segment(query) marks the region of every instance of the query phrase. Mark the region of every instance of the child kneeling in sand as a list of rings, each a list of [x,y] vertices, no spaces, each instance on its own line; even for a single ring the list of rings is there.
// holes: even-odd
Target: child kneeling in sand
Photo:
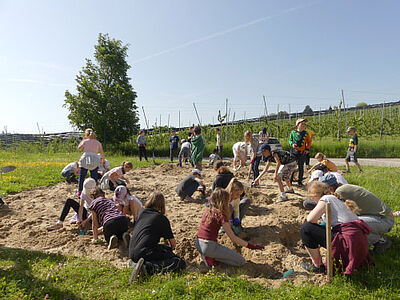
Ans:
[[[264,247],[260,245],[254,245],[243,240],[236,236],[232,230],[229,220],[230,213],[229,208],[229,204],[230,198],[229,193],[225,190],[217,187],[213,193],[212,193],[209,207],[205,209],[201,221],[200,226],[198,230],[196,242],[196,248],[200,253],[205,264],[209,267],[215,266],[215,261],[219,261],[228,265],[237,266],[243,266],[246,261],[240,254],[230,249],[219,244],[217,240],[219,230],[222,226],[231,241],[238,245],[252,249],[263,249]]]
[[[131,162],[124,162],[126,161],[122,162],[120,166],[112,169],[104,174],[101,179],[101,188],[104,190],[111,189],[109,190],[114,191],[117,186],[121,185],[125,186],[131,182],[128,179],[124,177],[125,174],[131,170],[133,166]]]
[[[176,246],[176,242],[168,219],[165,215],[165,199],[162,193],[158,192],[152,192],[145,205],[145,208],[140,211],[137,221],[133,230],[129,248],[129,252],[130,264],[133,270],[130,280],[131,284],[139,274],[150,276],[155,273],[176,272],[186,268],[186,261],[172,252]],[[170,245],[160,244],[160,238],[164,238]]]
[[[115,189],[113,198],[114,202],[120,211],[122,211],[125,215],[129,215],[133,216],[135,222],[137,219],[139,211],[142,209],[142,204],[139,199],[135,196],[130,194],[129,190],[124,186],[119,186]]]
[[[308,172],[308,173],[312,173],[317,167],[318,166],[322,164],[322,165],[326,166],[329,170],[330,171],[336,172],[338,171],[337,167],[332,161],[328,160],[324,154],[320,152],[319,152],[315,155],[315,160],[316,158],[317,162]]]
[[[66,183],[71,184],[69,183],[76,182],[77,182],[77,177],[79,176],[80,170],[79,162],[72,162],[65,166],[61,172],[61,175],[66,178]]]
[[[177,187],[176,190],[177,195],[179,196],[181,200],[189,201],[193,201],[192,195],[193,195],[195,191],[199,190],[203,193],[202,194],[204,198],[205,196],[206,187],[201,178],[201,171],[197,169],[193,169],[195,170],[192,170],[192,175],[190,175],[183,179]]]

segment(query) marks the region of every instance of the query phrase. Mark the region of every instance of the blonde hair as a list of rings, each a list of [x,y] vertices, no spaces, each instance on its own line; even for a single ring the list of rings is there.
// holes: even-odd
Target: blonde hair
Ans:
[[[228,221],[230,212],[228,204],[229,202],[229,192],[224,189],[220,188],[216,188],[213,192],[210,198],[210,205],[208,209],[207,216],[207,222],[211,223],[212,216],[219,211]]]
[[[127,162],[123,161],[121,164],[122,167],[132,169],[133,168],[133,164],[131,162]]]
[[[321,158],[322,160],[326,158],[324,154],[322,152],[318,152],[315,156],[315,159]]]
[[[307,190],[309,198],[310,197],[319,197],[319,198],[325,195],[330,195],[331,193],[328,186],[324,183],[319,181],[313,181],[307,185]]]
[[[165,200],[164,195],[160,192],[156,191],[151,193],[144,207],[147,208],[151,208],[158,211],[162,214],[165,214]]]
[[[232,178],[227,187],[226,188],[226,192],[227,190],[230,196],[231,197],[234,192],[239,191],[244,191],[244,187],[242,183],[238,180],[236,178]],[[233,200],[235,199],[230,199]]]
[[[248,141],[251,142],[253,141],[253,136],[251,131],[246,131],[244,134],[244,137],[246,144]]]
[[[85,131],[85,137],[87,137],[91,139],[96,139],[96,136],[93,130],[94,129],[88,128]]]
[[[361,210],[355,201],[351,200],[345,200],[340,194],[334,193],[333,193],[339,200],[344,201],[345,204],[348,209],[355,214],[359,214]]]

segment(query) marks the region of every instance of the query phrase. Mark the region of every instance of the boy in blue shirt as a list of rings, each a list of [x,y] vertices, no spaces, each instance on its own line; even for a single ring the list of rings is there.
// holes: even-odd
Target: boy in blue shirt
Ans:
[[[173,158],[178,156],[178,150],[179,138],[176,134],[175,130],[172,130],[171,134],[172,134],[169,141],[170,143],[170,158],[171,162],[173,162]]]

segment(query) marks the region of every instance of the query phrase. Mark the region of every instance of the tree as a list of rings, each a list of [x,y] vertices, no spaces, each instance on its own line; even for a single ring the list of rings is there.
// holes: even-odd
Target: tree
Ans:
[[[81,130],[88,128],[93,128],[105,148],[106,142],[113,144],[125,141],[139,130],[138,121],[138,114],[135,100],[137,96],[130,82],[130,78],[126,75],[131,66],[126,62],[128,45],[123,45],[121,40],[111,39],[108,35],[100,33],[98,39],[94,54],[95,64],[90,59],[86,59],[86,64],[76,77],[77,87],[77,93],[73,94],[66,90],[64,107],[68,108],[70,112],[68,117],[72,126]]]
[[[368,106],[368,104],[364,102],[361,102],[355,105],[357,106],[355,107],[360,108]]]
[[[313,111],[309,105],[306,105],[306,106],[303,112],[303,115],[313,115]]]

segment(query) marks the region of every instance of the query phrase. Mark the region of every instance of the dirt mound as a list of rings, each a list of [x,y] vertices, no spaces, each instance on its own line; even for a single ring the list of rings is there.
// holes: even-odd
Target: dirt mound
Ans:
[[[220,236],[219,241],[225,246],[235,249],[245,257],[247,264],[240,269],[219,265],[216,269],[229,274],[238,273],[249,279],[258,281],[269,286],[280,286],[282,274],[289,269],[294,269],[294,274],[287,279],[299,284],[309,280],[319,283],[324,282],[323,276],[310,276],[300,268],[301,263],[307,259],[307,254],[301,247],[299,229],[305,218],[306,212],[301,205],[306,190],[295,187],[295,194],[288,194],[290,200],[277,204],[273,203],[279,196],[276,185],[271,179],[271,174],[266,175],[260,188],[250,188],[250,182],[247,178],[248,167],[235,173],[245,186],[246,195],[252,200],[247,216],[243,220],[243,225],[247,230],[247,238],[250,242],[265,245],[265,249],[258,251],[234,246],[226,235]],[[14,247],[95,258],[109,261],[118,266],[127,266],[127,250],[122,243],[118,248],[107,252],[105,242],[93,245],[91,235],[78,235],[79,229],[65,221],[63,230],[48,232],[46,226],[56,223],[67,197],[75,198],[76,186],[62,183],[49,187],[38,188],[5,197],[6,206],[0,210],[0,246]],[[198,192],[194,196],[194,201],[190,203],[181,201],[174,191],[180,180],[190,174],[191,169],[188,165],[180,168],[173,164],[162,164],[144,169],[134,169],[126,175],[131,180],[130,190],[144,203],[152,191],[159,190],[165,195],[167,202],[167,216],[171,223],[177,242],[176,253],[185,258],[191,270],[198,270],[199,266],[200,256],[195,247],[195,240],[198,227],[204,208],[204,202]],[[211,167],[203,167],[203,178],[209,189],[216,174]],[[108,191],[107,196],[111,197],[112,193]]]

